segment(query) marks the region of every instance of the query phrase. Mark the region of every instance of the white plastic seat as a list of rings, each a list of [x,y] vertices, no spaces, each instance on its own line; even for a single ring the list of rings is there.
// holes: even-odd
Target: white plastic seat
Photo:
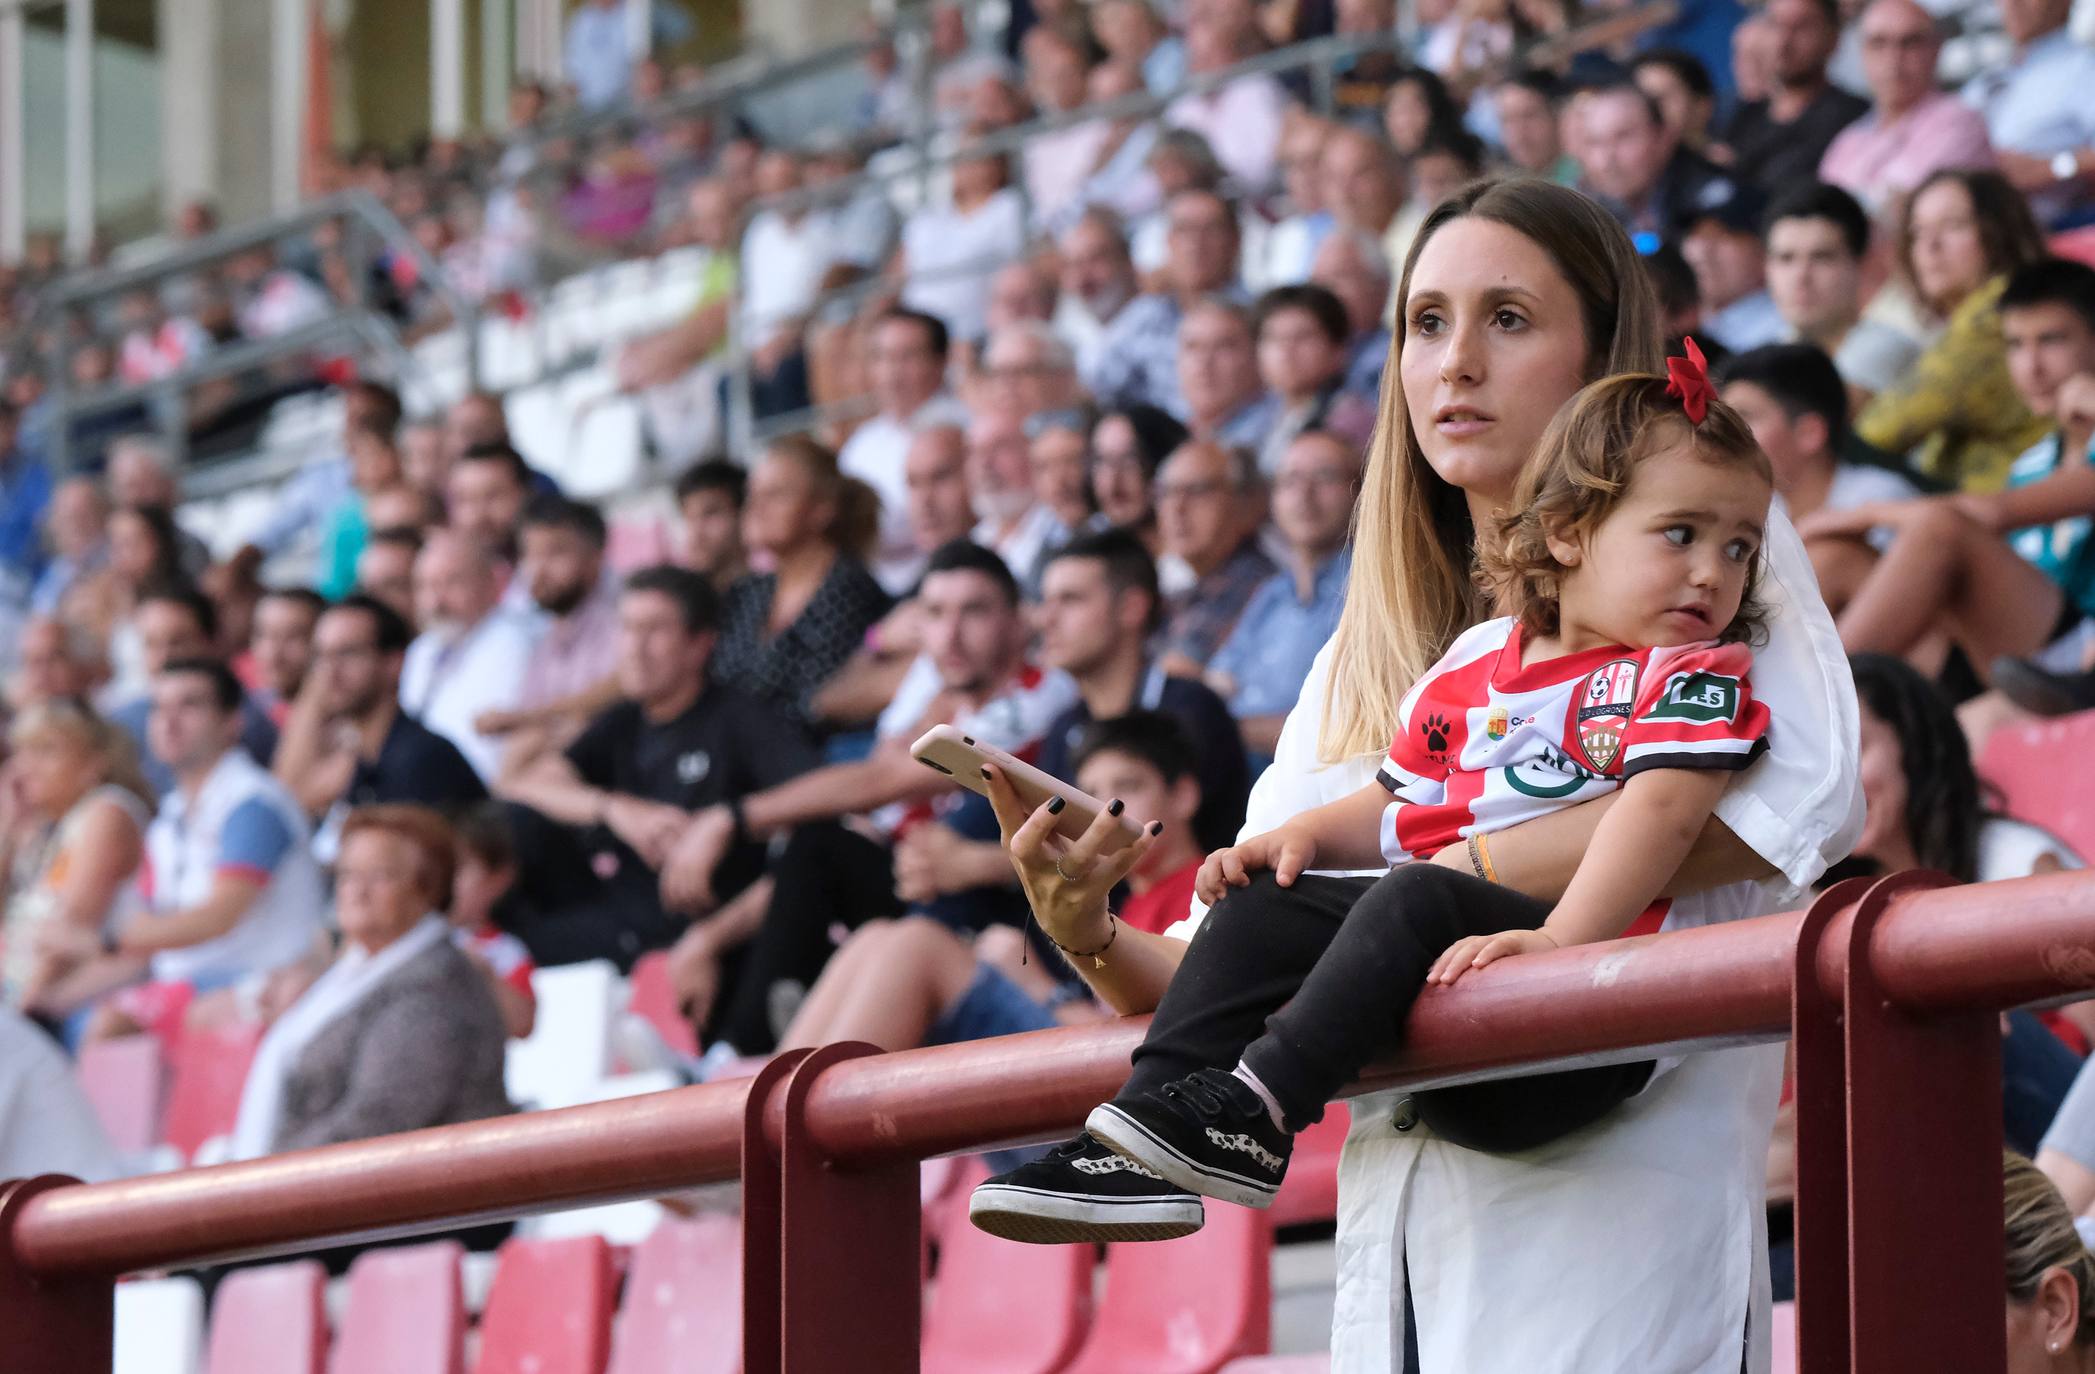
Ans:
[[[538,1007],[532,1036],[508,1043],[505,1080],[511,1097],[523,1105],[546,1107],[582,1101],[610,1071],[612,1020],[623,1008],[624,988],[615,966],[607,960],[536,970],[532,984]]]
[[[202,1367],[205,1307],[201,1285],[191,1277],[174,1277],[124,1282],[116,1287],[113,1374],[198,1374]]]

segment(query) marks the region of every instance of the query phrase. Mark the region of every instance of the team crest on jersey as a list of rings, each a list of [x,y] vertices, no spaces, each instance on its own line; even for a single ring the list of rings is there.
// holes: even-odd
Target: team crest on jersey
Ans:
[[[1589,675],[1579,694],[1575,721],[1578,747],[1586,763],[1598,773],[1606,773],[1621,753],[1623,731],[1634,706],[1639,669],[1636,660],[1620,659],[1607,663]]]
[[[1504,706],[1494,706],[1488,709],[1485,726],[1485,732],[1488,739],[1494,742],[1504,741],[1509,731],[1509,712]]]

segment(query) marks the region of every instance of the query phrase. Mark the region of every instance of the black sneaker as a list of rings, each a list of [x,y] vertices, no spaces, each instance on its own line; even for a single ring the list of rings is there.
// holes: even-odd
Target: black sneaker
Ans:
[[[1214,1198],[1262,1210],[1270,1205],[1284,1178],[1293,1137],[1275,1125],[1261,1099],[1249,1086],[1224,1069],[1203,1069],[1152,1092],[1099,1106],[1087,1118],[1086,1131],[1118,1153],[1154,1171],[1166,1181]]]
[[[978,1184],[970,1198],[969,1215],[975,1227],[1007,1240],[1043,1244],[1168,1240],[1191,1234],[1204,1225],[1204,1207],[1199,1197],[1163,1182],[1154,1172],[1104,1147],[1087,1135],[1080,1135],[1032,1162]]]

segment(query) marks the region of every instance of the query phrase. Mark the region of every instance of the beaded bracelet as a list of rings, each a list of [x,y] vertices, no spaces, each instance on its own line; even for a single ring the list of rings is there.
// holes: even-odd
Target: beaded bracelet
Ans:
[[[1073,951],[1050,938],[1060,951],[1073,962],[1079,959],[1091,959],[1095,969],[1102,969],[1105,965],[1102,956],[1112,945],[1117,937],[1118,924],[1117,917],[1108,912],[1109,934],[1106,942],[1093,951]]]

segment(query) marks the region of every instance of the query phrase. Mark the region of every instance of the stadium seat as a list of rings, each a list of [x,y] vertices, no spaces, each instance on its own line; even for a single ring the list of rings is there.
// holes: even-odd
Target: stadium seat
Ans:
[[[1776,1303],[1773,1308],[1771,1330],[1772,1359],[1770,1374],[1798,1374],[1798,1337],[1795,1302]]]
[[[1988,738],[1979,761],[1979,773],[2002,793],[2008,815],[2045,827],[2084,856],[2095,856],[2095,791],[2077,769],[2060,766],[2062,760],[2095,758],[2095,710],[2061,718],[2000,727]]]
[[[205,1305],[201,1286],[194,1278],[176,1277],[123,1282],[116,1287],[112,1374],[197,1374],[201,1367]]]
[[[641,414],[638,404],[626,397],[606,395],[576,412],[570,449],[578,460],[560,474],[561,481],[579,498],[600,499],[630,487],[639,478],[643,466]]]
[[[271,1266],[235,1270],[220,1283],[213,1304],[205,1374],[322,1374],[328,1337],[324,1303],[327,1274],[318,1261],[306,1260]]]
[[[921,1367],[923,1374],[1054,1374],[1067,1364],[1082,1341],[1090,1315],[1094,1249],[1084,1245],[1025,1245],[999,1239],[968,1224],[948,1226],[943,1239],[937,1279],[924,1322]]]
[[[186,1158],[193,1158],[207,1141],[230,1134],[234,1126],[247,1072],[265,1029],[260,1022],[247,1022],[185,1032],[173,1051],[173,1069],[163,1130],[164,1139]]]
[[[164,1058],[161,1043],[155,1036],[141,1034],[94,1042],[80,1048],[77,1065],[78,1079],[113,1149],[134,1157],[151,1149],[160,1139],[160,1118],[164,1088]]]
[[[1318,1124],[1297,1135],[1285,1180],[1268,1213],[1270,1225],[1280,1227],[1333,1220],[1336,1212],[1338,1161],[1350,1124],[1350,1109],[1343,1104],[1332,1104]]]
[[[2095,266],[2095,225],[2058,234],[2050,240],[2049,247],[2055,255]]]
[[[1267,1353],[1270,1346],[1272,1226],[1261,1212],[1209,1201],[1203,1230],[1182,1239],[1158,1243],[1109,1246],[1105,1290],[1089,1338],[1065,1374],[1212,1374],[1234,1358]]]
[[[615,1323],[612,1352],[607,1374],[735,1374],[740,1368],[741,1319],[740,1236],[737,1220],[723,1216],[704,1216],[688,1220],[668,1219],[634,1249],[623,1304]]]
[[[494,1281],[480,1325],[481,1340],[475,1374],[602,1374],[608,1354],[617,1278],[609,1245],[598,1235],[556,1239],[513,1238],[502,1246]]]
[[[377,1249],[359,1256],[349,1271],[347,1303],[328,1365],[328,1374],[463,1374],[465,1319],[458,1264],[464,1248],[453,1240],[423,1245]]]
[[[657,951],[644,956],[634,965],[630,978],[630,1011],[644,1018],[662,1037],[671,1048],[682,1054],[694,1056],[699,1052],[694,1028],[678,1009],[676,996],[670,984],[667,951]]]
[[[583,1099],[609,1071],[611,1023],[624,998],[616,968],[606,960],[542,969],[533,974],[532,987],[538,1003],[533,1035],[521,1041],[508,1042],[505,1080],[511,1096],[522,1104],[540,1107],[564,1106]]]

